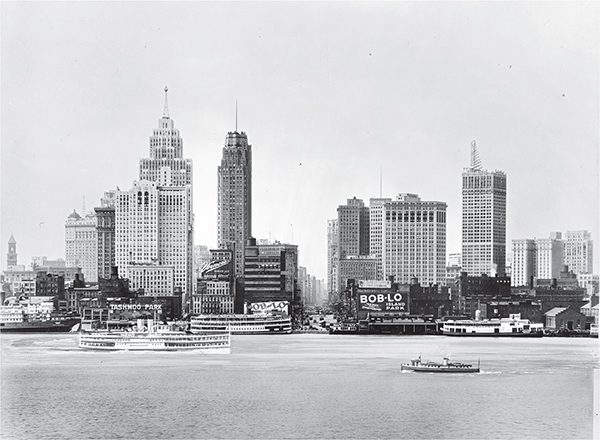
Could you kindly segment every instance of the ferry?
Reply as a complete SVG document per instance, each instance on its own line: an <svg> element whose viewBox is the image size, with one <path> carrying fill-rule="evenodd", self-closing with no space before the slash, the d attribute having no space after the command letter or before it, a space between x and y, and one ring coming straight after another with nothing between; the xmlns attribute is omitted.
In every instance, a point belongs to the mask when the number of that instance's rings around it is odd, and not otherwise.
<svg viewBox="0 0 600 440"><path fill-rule="evenodd" d="M478 373L480 370L479 360L477 367L473 367L471 364L455 363L451 363L448 356L444 357L442 363L438 363L429 361L422 361L421 356L416 359L411 359L411 364L405 363L401 364L401 371L429 372L434 373Z"/></svg>
<svg viewBox="0 0 600 440"><path fill-rule="evenodd" d="M218 330L224 331L228 330L233 334L287 334L292 332L291 316L283 313L271 313L269 314L238 314L216 315L195 315L190 318L190 328L191 332L213 331Z"/></svg>
<svg viewBox="0 0 600 440"><path fill-rule="evenodd" d="M186 351L197 350L204 353L217 354L230 354L231 339L229 331L215 331L204 333L192 333L175 329L174 325L154 323L152 319L147 319L147 326L143 326L142 320L138 320L138 325L130 329L119 331L107 330L103 329L90 331L82 330L79 335L79 348L90 350L119 351Z"/></svg>
<svg viewBox="0 0 600 440"><path fill-rule="evenodd" d="M337 323L339 324L334 324L329 327L329 334L357 334L359 330L357 323Z"/></svg>
<svg viewBox="0 0 600 440"><path fill-rule="evenodd" d="M542 323L532 323L527 319L521 319L520 314L511 314L509 318L473 320L449 320L444 323L442 329L443 334L449 336L485 336L498 337L502 336L507 337L542 337L544 332Z"/></svg>
<svg viewBox="0 0 600 440"><path fill-rule="evenodd" d="M2 305L0 308L0 332L6 333L9 332L68 332L80 324L81 320L77 315L60 313L55 311L49 312L43 312L29 313L26 307L19 305Z"/></svg>

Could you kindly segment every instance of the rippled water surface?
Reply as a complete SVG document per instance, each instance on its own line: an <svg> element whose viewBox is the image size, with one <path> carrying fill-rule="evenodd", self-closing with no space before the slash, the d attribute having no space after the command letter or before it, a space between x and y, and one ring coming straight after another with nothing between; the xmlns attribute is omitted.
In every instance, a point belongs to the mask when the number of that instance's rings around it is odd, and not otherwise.
<svg viewBox="0 0 600 440"><path fill-rule="evenodd" d="M598 368L598 340L578 338L513 339L509 338L478 339L437 336L366 336L313 334L234 336L231 355L208 355L195 352L90 352L77 349L75 334L1 335L1 439L197 439L220 438L467 438L529 438L592 439L593 389L594 369ZM448 353L454 361L476 363L480 357L482 374L441 374L400 372L400 364L420 355L439 362Z"/></svg>

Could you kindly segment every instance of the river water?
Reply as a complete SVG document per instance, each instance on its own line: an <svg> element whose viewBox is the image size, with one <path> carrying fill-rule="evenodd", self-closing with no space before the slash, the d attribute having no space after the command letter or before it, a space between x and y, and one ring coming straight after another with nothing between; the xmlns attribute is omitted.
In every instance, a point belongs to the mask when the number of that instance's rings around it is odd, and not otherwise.
<svg viewBox="0 0 600 440"><path fill-rule="evenodd" d="M91 352L78 349L76 334L2 334L1 339L1 439L146 439L281 438L504 439L591 439L593 435L594 377L598 378L599 340L580 338L515 339L511 338L456 338L441 336L391 336L310 334L233 336L231 355L209 355L196 352ZM424 359L439 361L448 353L455 362L475 363L481 358L481 374L443 374L400 372L400 364L421 354Z"/></svg>

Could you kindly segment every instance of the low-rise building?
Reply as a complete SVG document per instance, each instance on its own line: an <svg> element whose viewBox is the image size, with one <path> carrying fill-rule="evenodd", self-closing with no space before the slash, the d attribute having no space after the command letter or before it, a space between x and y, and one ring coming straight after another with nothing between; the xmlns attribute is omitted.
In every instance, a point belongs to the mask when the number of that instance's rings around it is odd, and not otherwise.
<svg viewBox="0 0 600 440"><path fill-rule="evenodd" d="M571 308L557 307L550 310L544 314L545 320L545 328L552 330L581 330L585 329L586 317L579 311Z"/></svg>

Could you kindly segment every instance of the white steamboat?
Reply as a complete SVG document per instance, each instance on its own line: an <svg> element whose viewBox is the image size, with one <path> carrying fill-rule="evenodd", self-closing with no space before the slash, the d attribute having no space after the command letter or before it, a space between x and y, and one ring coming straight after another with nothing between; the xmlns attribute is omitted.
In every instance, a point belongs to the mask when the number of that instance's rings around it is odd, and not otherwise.
<svg viewBox="0 0 600 440"><path fill-rule="evenodd" d="M224 331L228 330L233 334L284 334L292 332L291 316L283 313L270 313L268 314L239 314L217 315L200 315L192 316L190 320L190 328L192 332Z"/></svg>
<svg viewBox="0 0 600 440"><path fill-rule="evenodd" d="M497 337L501 336L514 337L539 337L543 336L543 323L532 323L527 319L521 319L520 314L511 314L509 318L491 319L459 320L449 320L445 322L442 328L443 334L449 336L486 336Z"/></svg>
<svg viewBox="0 0 600 440"><path fill-rule="evenodd" d="M229 331L213 331L205 333L192 333L175 329L173 325L155 323L152 319L148 319L145 327L142 320L138 320L138 325L133 328L119 331L105 330L81 331L79 335L79 347L83 349L113 351L117 350L126 351L184 351L197 350L204 353L217 354L230 354L231 339Z"/></svg>

